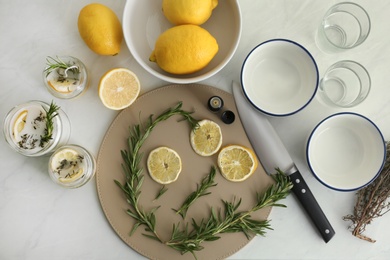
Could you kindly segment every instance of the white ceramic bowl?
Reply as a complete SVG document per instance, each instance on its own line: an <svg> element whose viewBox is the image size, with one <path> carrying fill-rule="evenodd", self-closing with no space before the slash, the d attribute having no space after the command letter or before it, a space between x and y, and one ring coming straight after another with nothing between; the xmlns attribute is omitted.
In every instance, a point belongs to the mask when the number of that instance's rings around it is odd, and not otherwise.
<svg viewBox="0 0 390 260"><path fill-rule="evenodd" d="M262 43L255 47L247 56L243 64L241 72L241 81L243 90L250 103L256 108L264 113L274 116L285 116L293 114L301 110L310 103L317 91L319 79L318 69L315 61L311 54L301 45L290 40L282 39L274 39Z"/></svg>
<svg viewBox="0 0 390 260"><path fill-rule="evenodd" d="M149 57L153 50L157 39L160 34L173 26L165 17L162 12L162 1L150 0L127 0L124 11L122 24L125 41L131 53L137 62L146 70L153 75L165 81L174 83L183 84L198 82L206 79L212 76L221 70L230 60L234 54L239 43L241 35L241 15L239 5L237 0L225 0L219 1L218 5L213 11L212 15L208 21L201 26L210 32L217 40L219 47L219 51L209 64L203 69L195 73L184 75L176 75L168 73L159 68L157 64L149 61Z"/></svg>
<svg viewBox="0 0 390 260"><path fill-rule="evenodd" d="M324 185L332 189L340 191L353 191L364 187L372 182L379 174L384 164L386 156L386 147L384 139L378 127L369 119L361 115L353 113L339 113L328 117L318 124L312 132L308 140L306 153L306 157L310 168L316 178Z"/></svg>

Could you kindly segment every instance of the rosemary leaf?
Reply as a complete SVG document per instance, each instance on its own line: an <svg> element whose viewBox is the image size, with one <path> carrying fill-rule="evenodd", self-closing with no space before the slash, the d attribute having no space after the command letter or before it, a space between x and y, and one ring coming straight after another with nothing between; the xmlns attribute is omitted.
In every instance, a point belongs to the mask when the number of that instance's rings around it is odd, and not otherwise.
<svg viewBox="0 0 390 260"><path fill-rule="evenodd" d="M163 185L156 196L154 200L156 200L160 198L168 189L165 185Z"/></svg>
<svg viewBox="0 0 390 260"><path fill-rule="evenodd" d="M196 191L192 192L186 199L178 210L175 210L178 215L179 213L182 217L184 219L189 208L198 198L207 195L211 193L206 191L208 188L213 187L217 185L214 181L214 180L216 173L216 168L212 167L208 175L205 176L202 180L200 186L198 186Z"/></svg>
<svg viewBox="0 0 390 260"><path fill-rule="evenodd" d="M46 59L46 64L47 66L44 71L46 75L46 78L53 70L63 69L65 74L63 76L67 77L67 70L71 70L74 74L79 73L79 67L73 64L67 63L63 61L57 56L56 55L56 59L52 57L48 56Z"/></svg>

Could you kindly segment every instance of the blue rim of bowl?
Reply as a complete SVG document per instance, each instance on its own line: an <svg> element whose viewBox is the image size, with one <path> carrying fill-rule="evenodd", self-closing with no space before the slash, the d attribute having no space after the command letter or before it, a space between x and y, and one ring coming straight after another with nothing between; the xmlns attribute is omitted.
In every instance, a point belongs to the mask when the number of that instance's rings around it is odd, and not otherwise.
<svg viewBox="0 0 390 260"><path fill-rule="evenodd" d="M386 159L386 143L382 133L376 124L368 118L360 114L351 112L340 112L342 113L338 113L331 115L320 121L312 131L308 139L306 146L306 159L310 169L315 178L322 184L327 187L333 190L344 192L356 191L365 187L372 183L379 175L381 172L384 166ZM310 163L309 156L308 152L311 140L314 134L320 125L331 118L338 116L342 116L340 115L351 115L360 117L366 120L370 123L372 124L379 134L381 138L383 143L384 155L381 166L380 166L378 171L373 177L370 181L365 184L355 188L349 189L343 189L334 187L322 181L320 178L315 172Z"/></svg>
<svg viewBox="0 0 390 260"><path fill-rule="evenodd" d="M297 113L302 110L312 101L316 94L318 89L319 83L319 72L317 64L315 60L309 51L304 47L300 44L294 41L287 39L277 38L279 39L274 39L268 40L259 44L252 49L246 57L241 68L240 79L243 92L247 100L251 103L253 107L262 112L268 115L278 117L288 116ZM254 51L258 48L263 45L272 42L276 42L274 41L278 41L291 43L299 47L306 52L312 61L315 67L317 80L316 81L316 85L313 93L309 100L301 107L298 109L294 111L288 113L282 114L276 114L262 109L252 102L251 100L246 93L244 86L243 79L243 73L245 65L248 59Z"/></svg>

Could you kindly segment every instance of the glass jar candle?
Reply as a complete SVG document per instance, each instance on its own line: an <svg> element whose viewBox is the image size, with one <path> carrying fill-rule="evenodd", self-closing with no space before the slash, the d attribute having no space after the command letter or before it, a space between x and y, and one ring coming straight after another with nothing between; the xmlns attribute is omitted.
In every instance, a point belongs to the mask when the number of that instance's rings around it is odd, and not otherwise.
<svg viewBox="0 0 390 260"><path fill-rule="evenodd" d="M89 78L87 70L85 65L78 59L74 57L70 56L61 56L56 58L48 57L47 62L45 70L43 72L43 79L46 87L50 93L54 96L58 98L67 99L73 98L78 96L85 92L88 87L89 82Z"/></svg>
<svg viewBox="0 0 390 260"><path fill-rule="evenodd" d="M91 153L84 148L80 146L76 145L67 145L61 147L54 152L51 156L49 162L48 168L49 174L52 180L56 183L63 187L70 188L77 188L82 186L88 182L94 176L96 169L96 162L94 158Z"/></svg>
<svg viewBox="0 0 390 260"><path fill-rule="evenodd" d="M53 113L54 103L50 104L40 101L31 101L19 105L11 109L5 117L3 130L6 141L13 150L23 155L32 157L45 155L50 153L60 146L66 144L70 136L71 129L69 120L64 111L59 108ZM51 119L49 124L48 122L48 114Z"/></svg>

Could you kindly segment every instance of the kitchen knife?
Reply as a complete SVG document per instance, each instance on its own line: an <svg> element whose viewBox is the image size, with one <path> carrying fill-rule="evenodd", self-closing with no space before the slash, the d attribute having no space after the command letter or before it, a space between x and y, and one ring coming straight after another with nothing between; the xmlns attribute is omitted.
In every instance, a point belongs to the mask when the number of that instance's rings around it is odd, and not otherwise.
<svg viewBox="0 0 390 260"><path fill-rule="evenodd" d="M335 232L329 222L300 173L282 142L265 115L256 110L252 106L245 97L241 87L237 82L232 82L232 89L238 112L248 138L254 149L264 169L268 174L272 174L276 172L276 168L282 170L285 174L289 176L293 184L292 190L315 225L326 243L334 236Z"/></svg>

